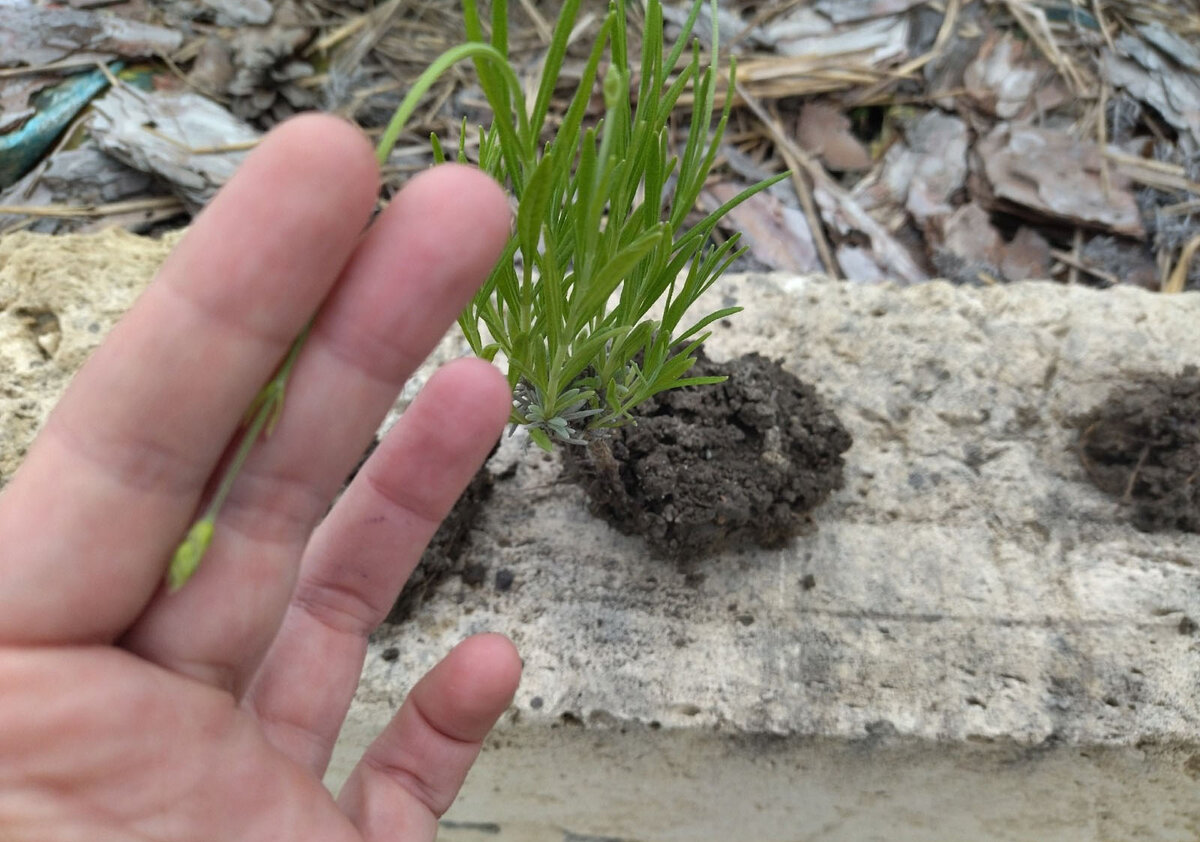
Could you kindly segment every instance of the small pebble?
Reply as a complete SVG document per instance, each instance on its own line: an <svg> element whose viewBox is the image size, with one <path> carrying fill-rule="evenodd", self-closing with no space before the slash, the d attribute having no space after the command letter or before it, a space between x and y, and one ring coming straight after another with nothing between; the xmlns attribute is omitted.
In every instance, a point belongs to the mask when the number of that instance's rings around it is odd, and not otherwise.
<svg viewBox="0 0 1200 842"><path fill-rule="evenodd" d="M477 586L482 584L486 578L487 568L481 564L469 564L463 570L461 576L464 583L470 586Z"/></svg>

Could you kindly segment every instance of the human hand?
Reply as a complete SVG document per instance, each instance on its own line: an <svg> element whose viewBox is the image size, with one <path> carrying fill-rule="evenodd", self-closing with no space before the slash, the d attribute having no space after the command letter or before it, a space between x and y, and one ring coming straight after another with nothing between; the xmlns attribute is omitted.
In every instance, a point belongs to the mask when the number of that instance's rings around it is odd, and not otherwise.
<svg viewBox="0 0 1200 842"><path fill-rule="evenodd" d="M359 677L369 632L382 619L434 530L483 459L508 418L510 399L504 377L482 360L460 360L439 370L326 517L327 506L409 375L434 345L495 261L509 233L509 215L502 191L485 175L458 165L439 167L414 179L364 233L377 194L378 174L370 146L358 131L328 116L295 118L269 135L192 227L141 298L78 375L0 498L0 834L8 842L232 840L431 840L490 727L511 701L521 670L513 645L495 634L469 638L423 678L352 774L336 803L320 782ZM256 445L225 505L205 561L185 588L170 595L162 583L166 562L197 511L251 399L315 311L317 319L292 375L274 434Z"/></svg>

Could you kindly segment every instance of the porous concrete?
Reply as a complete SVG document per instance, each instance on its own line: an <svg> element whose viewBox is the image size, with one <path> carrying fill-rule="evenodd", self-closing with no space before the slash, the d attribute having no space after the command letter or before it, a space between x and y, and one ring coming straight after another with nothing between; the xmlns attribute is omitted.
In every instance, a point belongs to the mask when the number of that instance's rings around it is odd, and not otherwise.
<svg viewBox="0 0 1200 842"><path fill-rule="evenodd" d="M1162 297L1131 289L1099 291L1035 283L979 290L936 283L907 289L833 283L816 279L743 276L722 281L711 300L747 307L712 337L709 353L721 359L756 349L817 385L856 438L847 456L846 487L816 513L819 530L782 550L732 552L697 563L691 572L648 558L641 543L590 517L580 490L559 480L555 461L510 441L492 470L518 459L514 478L502 480L474 535L471 559L491 569L482 588L451 581L408 625L379 631L330 778L334 780L398 704L409 682L465 634L487 629L511 634L525 657L524 683L444 829L445 842L597 838L662 842L841 840L847 842L1194 840L1200 837L1200 645L1200 536L1137 533L1123 508L1090 485L1075 453L1071 419L1101 401L1112 387L1200 360L1200 296ZM501 569L514 578L508 591L493 584Z"/></svg>
<svg viewBox="0 0 1200 842"><path fill-rule="evenodd" d="M1070 419L1100 401L1112 387L1200 360L1200 298L1029 284L979 290L933 284L905 289L743 275L723 280L711 295L748 308L715 333L709 351L717 359L758 349L817 385L857 440L847 455L846 487L817 512L818 531L782 550L733 552L696 563L689 572L647 557L638 539L620 535L588 514L580 491L558 479L556 462L514 437L490 466L504 478L475 530L471 559L490 568L484 586L448 581L408 624L378 632L328 780L335 787L418 674L467 633L492 629L512 635L526 659L524 683L443 827L443 842L581 842L585 840L932 842L967 840L1194 840L1200 837L1199 587L1200 537L1135 532L1121 506L1090 485L1074 453ZM119 235L0 242L0 365L6 371L0 458L19 459L32 428L7 425L11 413L40 420L75 364L112 322L116 288L144 286L164 249ZM513 584L498 590L494 576L503 570Z"/></svg>
<svg viewBox="0 0 1200 842"><path fill-rule="evenodd" d="M0 237L0 436L0 487L13 474L33 437L75 371L150 280L177 237L156 240L112 230L99 235L56 237L20 232Z"/></svg>

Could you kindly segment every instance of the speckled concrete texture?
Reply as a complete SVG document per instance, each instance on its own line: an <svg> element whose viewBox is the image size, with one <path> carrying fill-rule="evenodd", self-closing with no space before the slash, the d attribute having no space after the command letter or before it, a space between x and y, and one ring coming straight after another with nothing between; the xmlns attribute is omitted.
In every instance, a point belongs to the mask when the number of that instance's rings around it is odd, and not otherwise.
<svg viewBox="0 0 1200 842"><path fill-rule="evenodd" d="M1134 531L1122 506L1090 485L1077 457L1071 421L1120 385L1200 359L1200 299L1032 284L990 289L868 287L813 279L729 277L711 295L747 307L709 342L718 359L757 349L816 385L856 438L847 456L847 486L815 514L819 530L782 550L729 552L686 569L650 559L638 538L622 536L588 515L582 493L559 478L556 461L515 440L507 442L491 468L504 475L475 534L471 560L514 579L509 590L451 582L408 625L379 631L332 776L395 707L409 681L462 636L488 628L511 634L527 660L521 692L450 817L455 822L517 828L504 838L530 838L530 827L646 842L728 840L1056 840L1193 839L1200 836L1200 652L1194 632L1200 616L1200 537ZM454 826L445 838L470 840L474 831ZM400 650L395 662L378 657L389 646Z"/></svg>
<svg viewBox="0 0 1200 842"><path fill-rule="evenodd" d="M154 240L115 230L98 235L59 237L21 233L0 237L0 412L0 486L12 475L34 434L84 359L147 285L176 238Z"/></svg>

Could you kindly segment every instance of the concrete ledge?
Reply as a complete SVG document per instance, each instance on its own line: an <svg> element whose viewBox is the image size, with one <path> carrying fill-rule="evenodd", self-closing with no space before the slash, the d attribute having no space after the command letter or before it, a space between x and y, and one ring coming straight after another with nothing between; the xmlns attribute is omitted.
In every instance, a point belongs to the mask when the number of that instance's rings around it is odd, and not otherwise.
<svg viewBox="0 0 1200 842"><path fill-rule="evenodd" d="M817 513L819 531L780 551L745 550L703 561L689 576L587 514L581 491L558 480L556 463L516 439L507 441L491 469L517 465L477 524L471 559L514 577L508 590L447 581L410 623L378 632L328 782L336 787L359 751L394 711L411 681L464 635L487 629L511 634L527 659L523 686L444 825L443 840L688 840L941 842L947 840L1194 840L1200 837L1200 655L1194 630L1200 619L1200 536L1137 533L1123 508L1087 483L1066 424L1118 385L1200 361L1200 298L1031 284L980 290L938 284L902 289L774 277L727 278L712 295L747 306L709 345L717 359L758 349L816 384L854 434L845 488ZM143 284L166 248L113 235L100 238L0 239L0 362L13 378L3 395L3 455L11 463L84 353Z"/></svg>
<svg viewBox="0 0 1200 842"><path fill-rule="evenodd" d="M464 635L489 628L511 634L527 659L523 688L449 819L445 839L572 839L574 834L650 842L728 840L1049 840L1194 839L1200 836L1199 648L1193 631L1200 616L1200 536L1135 532L1121 507L1089 484L1074 451L1069 419L1099 403L1112 387L1200 359L1200 299L1035 284L979 290L939 284L903 289L773 277L741 277L725 280L712 295L748 308L709 343L718 359L758 349L817 384L855 436L844 490L817 513L819 531L780 551L746 550L703 561L695 576L647 557L641 544L588 516L580 491L558 480L556 463L510 441L497 457L496 472L516 458L515 477L502 481L474 536L471 560L514 575L511 590L449 582L409 624L379 631L331 776L332 783L394 709L411 680Z"/></svg>

